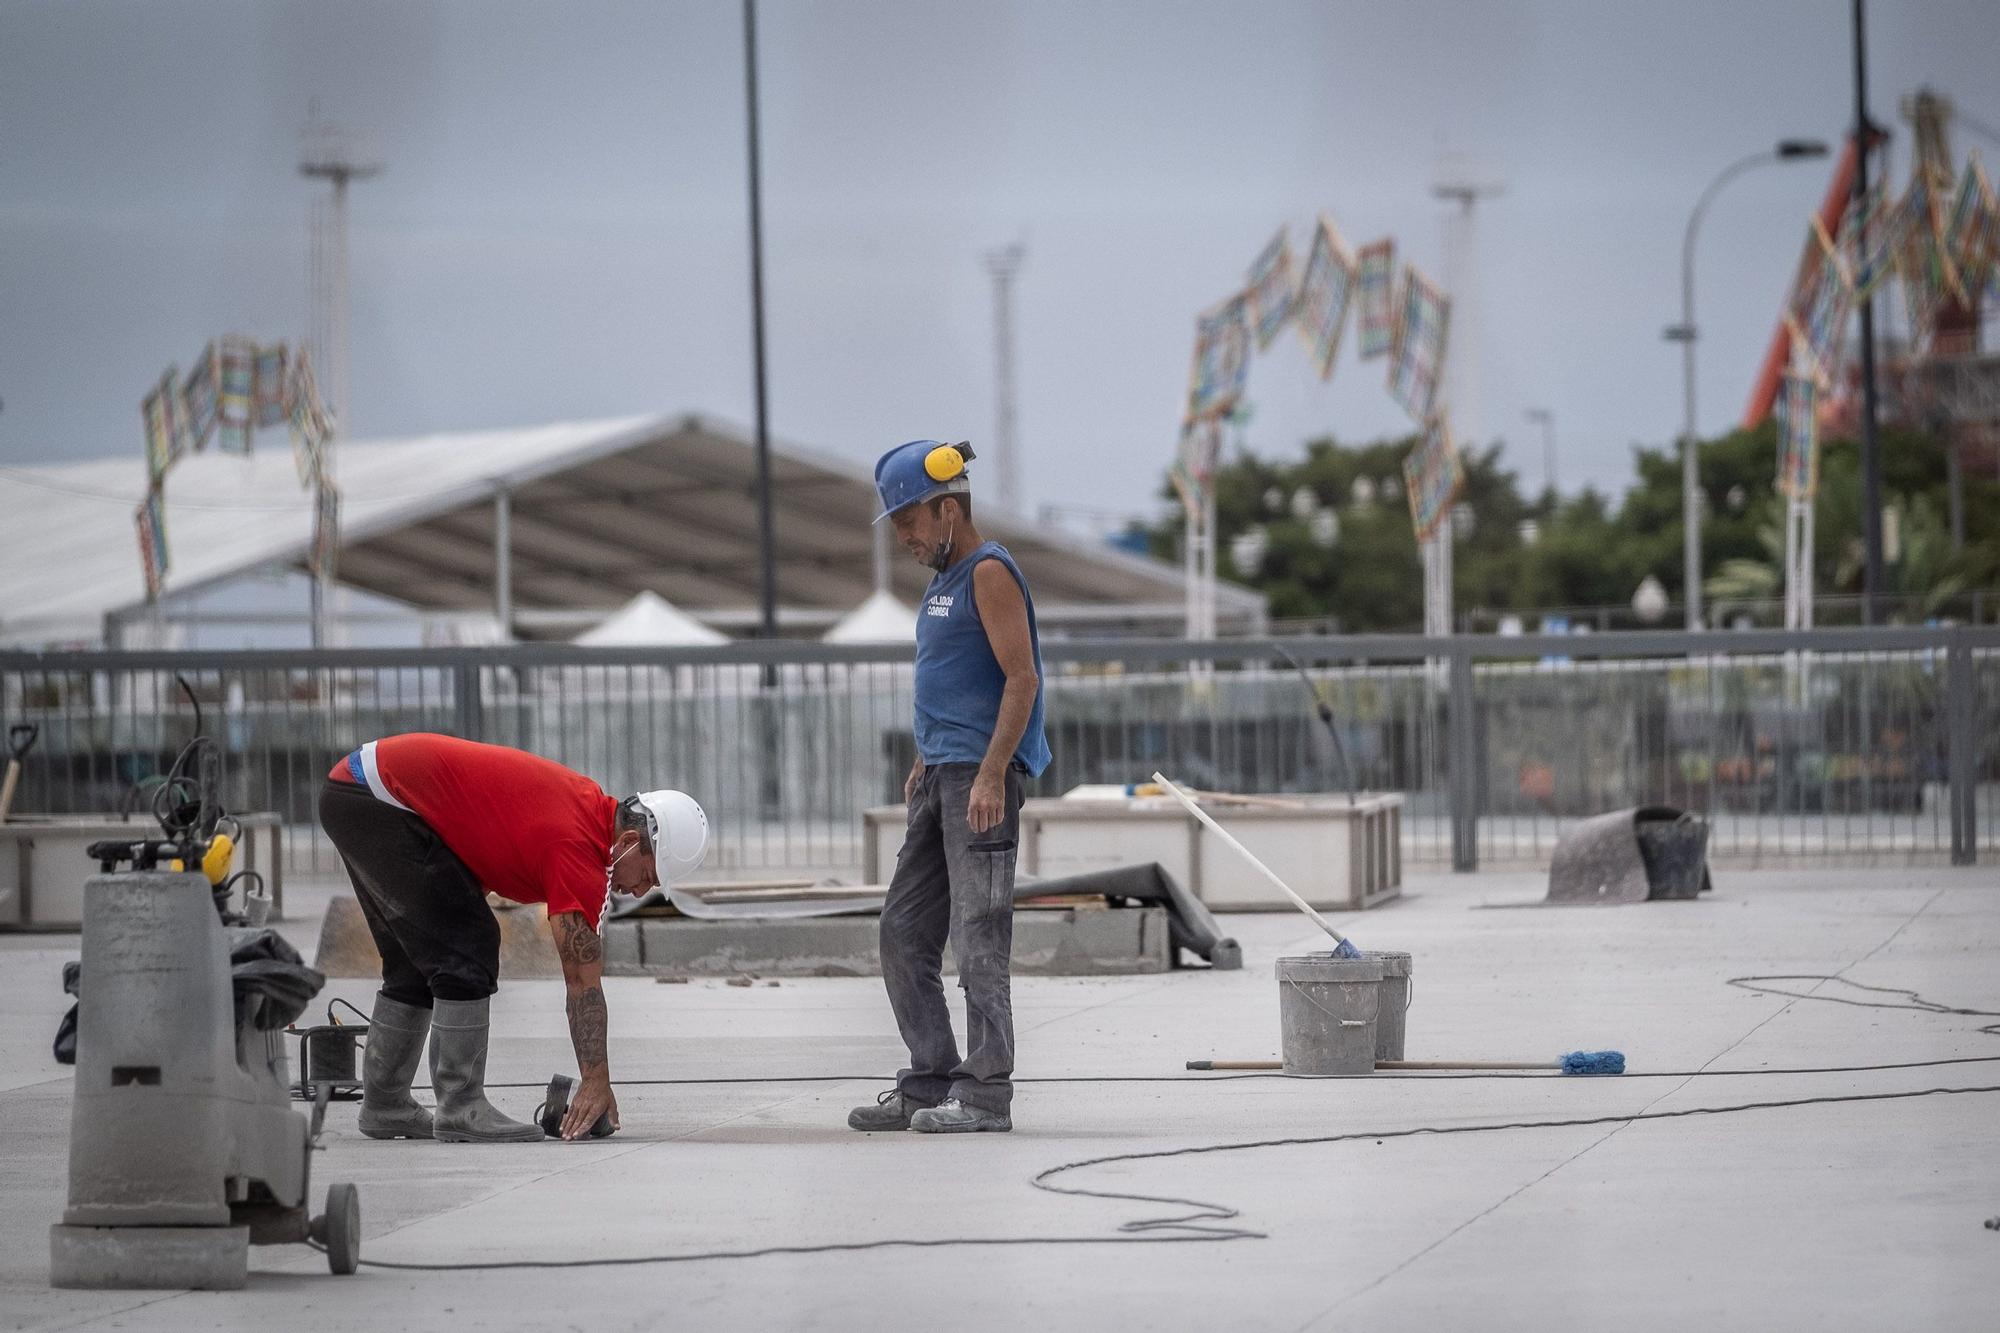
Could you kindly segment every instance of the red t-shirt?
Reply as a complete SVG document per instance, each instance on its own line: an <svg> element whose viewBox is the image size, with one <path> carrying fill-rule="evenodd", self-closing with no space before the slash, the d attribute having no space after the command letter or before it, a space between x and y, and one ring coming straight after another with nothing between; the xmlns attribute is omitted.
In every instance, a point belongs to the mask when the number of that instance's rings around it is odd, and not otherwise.
<svg viewBox="0 0 2000 1333"><path fill-rule="evenodd" d="M594 782L556 762L515 749L418 732L374 741L336 764L329 777L366 786L377 798L413 812L431 827L488 890L521 903L546 903L550 915L576 910L597 927L608 903L606 863L617 803Z"/></svg>

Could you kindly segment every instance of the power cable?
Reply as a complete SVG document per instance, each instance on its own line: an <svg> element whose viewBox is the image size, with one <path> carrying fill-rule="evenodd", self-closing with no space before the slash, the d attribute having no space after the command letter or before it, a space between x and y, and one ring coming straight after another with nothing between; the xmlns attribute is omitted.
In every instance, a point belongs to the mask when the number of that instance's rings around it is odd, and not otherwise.
<svg viewBox="0 0 2000 1333"><path fill-rule="evenodd" d="M1799 1000L1820 1000L1858 1007L1902 1010L1944 1015L2000 1018L2000 1012L1946 1006L1909 989L1866 985L1832 974L1772 974L1728 978L1725 984L1744 990ZM1760 1069L1626 1070L1622 1078L1680 1078L1877 1072L2000 1061L2000 1055L1938 1058L1931 1060L1828 1066L1764 1068ZM890 1076L877 1074L817 1074L788 1076L698 1077L617 1080L619 1086L665 1086L890 1081ZM1213 1083L1244 1079L1291 1078L1288 1074L1276 1071L1175 1075L1083 1075L1016 1078L1016 1083ZM1568 1077L1553 1071L1382 1071L1354 1077L1376 1081L1402 1079L1441 1081L1465 1079L1538 1079ZM1909 1003L1890 1003L1795 991L1761 984L1779 981L1835 983L1874 993L1905 996ZM540 1083L487 1083L492 1088L540 1088ZM2000 1023L1975 1029L1981 1033L2000 1036Z"/></svg>
<svg viewBox="0 0 2000 1333"><path fill-rule="evenodd" d="M1912 1011L1944 1015L1973 1016L2000 1019L2000 1011L1987 1011L1947 1006L1923 997L1916 991L1904 988L1866 985L1837 975L1817 974L1772 974L1731 978L1725 984L1752 992L1801 1000L1823 1001L1856 1007ZM1904 996L1909 1003L1891 1003L1853 999L1840 996L1795 991L1761 984L1786 981L1844 985L1872 993ZM1977 1029L1979 1033L2000 1036L2000 1024L1990 1024Z"/></svg>
<svg viewBox="0 0 2000 1333"><path fill-rule="evenodd" d="M1940 1058L1931 1060L1852 1065L1747 1069L1631 1070L1615 1077L1626 1079L1838 1074L1904 1070L2000 1061L2000 1055ZM734 1085L768 1085L810 1083L891 1082L894 1075L875 1073L616 1079L614 1087ZM1019 1077L1011 1080L1017 1084L1146 1083L1208 1084L1247 1079L1290 1079L1296 1076L1274 1071L1144 1075L1094 1075ZM1546 1071L1384 1071L1352 1077L1368 1081L1448 1081L1468 1079L1539 1080L1570 1078L1553 1069ZM545 1088L545 1082L487 1082L484 1086L493 1089ZM1959 1010L1926 1012L1970 1012Z"/></svg>
<svg viewBox="0 0 2000 1333"><path fill-rule="evenodd" d="M1189 1209L1186 1213L1124 1222L1115 1235L892 1238L868 1241L563 1260L532 1259L437 1263L360 1260L361 1265L392 1271L451 1272L619 1267L894 1249L1066 1245L1210 1243L1269 1238L1266 1233L1227 1224L1239 1218L1241 1210L1200 1200L1054 1185L1048 1182L1063 1174L1122 1163L1286 1147L1531 1129L1578 1128L1823 1105L1882 1102L1943 1095L2000 1094L2000 1085L1970 1087L1942 1087L1896 1092L1851 1094L1625 1114L1470 1125L1432 1125L1142 1151L1079 1159L1043 1170L1029 1180L1032 1187L1052 1194Z"/></svg>
<svg viewBox="0 0 2000 1333"><path fill-rule="evenodd" d="M1114 1235L890 1238L868 1241L563 1260L536 1259L435 1263L359 1260L369 1267L412 1273L619 1267L894 1249L1130 1244L1211 1243L1268 1238L1267 1234L1233 1224L1242 1212L1226 1205L1180 1197L1097 1190L1049 1183L1067 1173L1116 1164L1276 1148L1515 1130L1592 1127L1824 1105L1882 1102L1934 1096L2000 1094L2000 1084L1780 1099L1723 1106L1472 1125L1430 1125L1127 1152L1076 1160L1045 1169L1029 1179L1030 1187L1052 1194L1136 1204L1165 1205L1189 1211L1123 1222ZM1833 974L1772 974L1728 978L1725 984L1756 993L1864 1007L1957 1016L2000 1017L2000 1013L1944 1005L1908 988L1866 985ZM1877 1072L1997 1061L1999 1055L1874 1064L1746 1070L1655 1071L1618 1077L1689 1077ZM823 1075L621 1080L625 1086L658 1086L883 1081L879 1076ZM1253 1072L1195 1077L1163 1075L1046 1077L1015 1080L1022 1083L1221 1082L1244 1078L1285 1078L1286 1074ZM1847 985L1870 993L1904 997L1900 1003L1787 990L1773 981ZM1379 1073L1366 1077L1419 1079L1563 1077L1553 1073L1471 1071L1452 1073ZM2000 1036L2000 1023L1977 1030ZM541 1086L494 1083L492 1088Z"/></svg>

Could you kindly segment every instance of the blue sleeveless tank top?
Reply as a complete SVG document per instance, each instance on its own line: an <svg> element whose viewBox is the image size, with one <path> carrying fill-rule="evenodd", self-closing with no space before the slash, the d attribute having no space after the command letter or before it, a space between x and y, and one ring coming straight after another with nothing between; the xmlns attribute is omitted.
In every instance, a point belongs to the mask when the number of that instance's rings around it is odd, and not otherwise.
<svg viewBox="0 0 2000 1333"><path fill-rule="evenodd" d="M1005 548L988 540L932 580L918 614L914 689L916 746L925 764L982 762L992 738L1006 678L991 648L973 596L973 571L980 562L993 558L1005 566L1019 585L1025 602L1037 677L1044 680L1033 601L1025 578ZM1032 777L1042 774L1051 757L1044 731L1044 687L1038 687L1033 710L1014 757Z"/></svg>

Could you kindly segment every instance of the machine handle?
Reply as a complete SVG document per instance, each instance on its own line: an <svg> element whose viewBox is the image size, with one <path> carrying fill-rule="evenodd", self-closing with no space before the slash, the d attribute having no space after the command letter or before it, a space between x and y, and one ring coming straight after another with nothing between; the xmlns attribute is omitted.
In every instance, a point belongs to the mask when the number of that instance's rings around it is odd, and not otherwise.
<svg viewBox="0 0 2000 1333"><path fill-rule="evenodd" d="M7 741L10 759L16 762L22 761L37 743L39 735L39 725L34 723L22 723L10 726Z"/></svg>

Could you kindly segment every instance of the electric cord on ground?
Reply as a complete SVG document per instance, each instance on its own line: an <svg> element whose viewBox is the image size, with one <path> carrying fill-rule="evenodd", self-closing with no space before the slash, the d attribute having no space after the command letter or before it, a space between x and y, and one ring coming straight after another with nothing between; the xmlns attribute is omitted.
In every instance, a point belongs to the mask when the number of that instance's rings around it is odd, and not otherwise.
<svg viewBox="0 0 2000 1333"><path fill-rule="evenodd" d="M1849 1006L1909 1011L1947 1016L2000 1017L2000 1012L1948 1006L1906 988L1867 985L1832 974L1772 974L1728 978L1725 984L1751 992L1801 1000L1825 1001ZM1681 1078L1761 1075L1863 1073L2000 1061L1999 1055L1851 1065L1747 1069L1627 1070L1621 1078ZM1275 1071L1265 1072L1159 1075L1083 1075L1016 1078L1016 1083L1209 1083L1248 1079L1290 1078L1294 1076ZM691 1078L619 1079L619 1086L660 1086L890 1081L890 1076L879 1074L816 1074L812 1075ZM1467 1079L1534 1079L1564 1077L1551 1071L1378 1072L1353 1077L1370 1081L1406 1079L1440 1081ZM1841 996L1812 994L1763 984L1771 982L1835 983L1874 993L1906 997L1906 1003L1860 1000ZM487 1083L492 1088L542 1087L541 1083ZM2000 1023L1976 1028L1976 1032L2000 1036Z"/></svg>
<svg viewBox="0 0 2000 1333"><path fill-rule="evenodd" d="M1771 974L1731 978L1725 984L1752 992L1801 1000L1821 1001L1857 1007L1922 1012L1930 1014L2000 1018L2000 1012L1948 1006L1925 998L1917 991L1905 988L1869 985L1836 975L1822 974ZM1792 982L1833 983L1872 993L1904 996L1908 1003L1893 1003L1855 999L1842 996L1815 994L1762 984L1771 982ZM2000 1036L2000 1023L1983 1026L1975 1030L1983 1034Z"/></svg>
<svg viewBox="0 0 2000 1333"><path fill-rule="evenodd" d="M1621 1079L1805 1075L1879 1072L1981 1063L2000 1062L2000 1054L1900 1062L1810 1067L1773 1067L1752 1069L1626 1070ZM803 1083L891 1082L894 1075L873 1073L615 1079L618 1087L793 1084ZM1295 1076L1276 1071L1267 1072L1193 1073L1150 1075L1089 1075L1022 1077L1011 1080L1017 1084L1141 1083L1209 1084L1248 1079L1290 1079ZM1554 1069L1546 1071L1381 1072L1351 1077L1363 1082L1410 1081L1436 1082L1466 1079L1543 1080L1566 1077ZM542 1088L542 1083L486 1082L488 1088L505 1089Z"/></svg>
<svg viewBox="0 0 2000 1333"><path fill-rule="evenodd" d="M532 1259L439 1263L360 1260L362 1266L392 1271L447 1272L623 1267L906 1248L982 1248L1052 1245L1211 1243L1268 1238L1267 1233L1227 1224L1241 1216L1238 1208L1192 1199L1054 1185L1048 1182L1063 1174L1114 1164L1285 1147L1517 1130L1579 1128L1824 1105L1883 1102L1944 1095L2000 1094L2000 1084L1797 1098L1732 1105L1474 1125L1433 1125L1159 1149L1086 1158L1045 1169L1030 1179L1031 1187L1051 1194L1190 1209L1187 1213L1124 1222L1112 1236L884 1238L880 1240L564 1260Z"/></svg>
<svg viewBox="0 0 2000 1333"><path fill-rule="evenodd" d="M568 1260L501 1260L464 1263L427 1263L361 1260L365 1266L395 1271L442 1272L618 1267L893 1249L1067 1245L1209 1243L1268 1238L1267 1233L1233 1225L1241 1210L1201 1200L1050 1184L1054 1178L1072 1172L1116 1164L1272 1148L1517 1130L1591 1127L1825 1105L1883 1102L1934 1096L2000 1094L2000 1084L1780 1099L1732 1105L1473 1125L1432 1125L1202 1145L1105 1155L1059 1164L1030 1177L1031 1187L1053 1194L1134 1204L1163 1205L1192 1211L1122 1223L1116 1234L1099 1236L890 1238L868 1241ZM1907 988L1872 986L1829 974L1774 974L1729 978L1726 984L1756 993L1866 1007L1956 1016L2000 1017L2000 1013L1943 1005ZM1995 1055L1853 1065L1753 1069L1629 1072L1618 1077L1708 1077L1869 1073L2000 1061ZM623 1086L664 1086L886 1081L882 1075L821 1075L619 1080ZM1222 1082L1245 1078L1287 1078L1282 1072L1206 1075L1112 1075L1023 1078L1020 1083ZM1902 996L1903 1002L1873 1001L1795 991L1765 984L1774 982L1836 983L1879 994ZM1367 1079L1550 1078L1554 1072L1473 1071L1446 1073L1375 1073ZM2000 1035L2000 1023L1977 1031ZM494 1083L493 1088L541 1086Z"/></svg>

